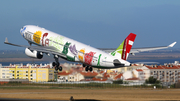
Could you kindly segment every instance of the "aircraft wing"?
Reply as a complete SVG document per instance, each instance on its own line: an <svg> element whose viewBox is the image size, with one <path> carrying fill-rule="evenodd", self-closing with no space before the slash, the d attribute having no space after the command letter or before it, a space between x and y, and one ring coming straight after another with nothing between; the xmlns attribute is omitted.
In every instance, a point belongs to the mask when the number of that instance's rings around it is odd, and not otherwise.
<svg viewBox="0 0 180 101"><path fill-rule="evenodd" d="M175 42L173 42L173 43L167 46L154 47L144 48L135 48L131 49L130 53L132 54L146 51L150 51L155 50L164 49L172 47L177 43Z"/></svg>
<svg viewBox="0 0 180 101"><path fill-rule="evenodd" d="M59 55L60 56L65 57L65 55L60 53L60 52L57 51L59 50L54 47L52 47L48 46L50 47L36 46L31 46L19 45L11 43L9 43L7 38L6 38L4 43L10 45L20 47L24 47L29 49L30 50L34 50L44 53L49 54L50 53L55 55Z"/></svg>
<svg viewBox="0 0 180 101"><path fill-rule="evenodd" d="M130 54L134 55L136 53L147 51L157 50L162 49L164 49L172 47L177 43L175 42L173 42L173 43L167 46L153 47L139 48L132 48L130 52ZM110 48L112 49L108 49L102 48L99 50L102 50L108 53L110 53L116 50L117 49Z"/></svg>

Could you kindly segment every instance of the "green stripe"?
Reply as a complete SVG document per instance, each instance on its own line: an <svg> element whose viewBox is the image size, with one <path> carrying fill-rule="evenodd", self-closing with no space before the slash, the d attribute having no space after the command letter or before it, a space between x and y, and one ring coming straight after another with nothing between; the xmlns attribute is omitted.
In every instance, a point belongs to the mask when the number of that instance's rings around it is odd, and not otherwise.
<svg viewBox="0 0 180 101"><path fill-rule="evenodd" d="M117 55L116 54L116 52L117 52L122 55L124 43L124 40L119 47L114 51L110 54L113 56Z"/></svg>

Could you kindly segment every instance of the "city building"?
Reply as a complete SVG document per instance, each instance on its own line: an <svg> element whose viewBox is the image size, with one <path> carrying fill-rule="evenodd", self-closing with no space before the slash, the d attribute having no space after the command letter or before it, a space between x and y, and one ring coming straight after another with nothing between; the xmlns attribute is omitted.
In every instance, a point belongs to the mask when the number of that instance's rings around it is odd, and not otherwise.
<svg viewBox="0 0 180 101"><path fill-rule="evenodd" d="M94 71L90 72L86 72L84 68L81 64L62 64L63 70L64 71L58 72L54 77L54 68L53 68L49 65L44 64L46 65L39 64L41 65L36 65L26 64L28 65L19 64L7 66L4 66L0 65L0 79L27 79L30 81L38 82L42 82L53 81L55 77L57 77L57 81L60 82L65 82L84 81L106 81L121 80L129 82L140 82L142 83L151 76L152 76L158 80L162 81L161 82L173 84L174 83L180 82L180 67L179 62L176 62L176 64L155 65L138 65L136 64L132 66L115 69L94 69Z"/></svg>
<svg viewBox="0 0 180 101"><path fill-rule="evenodd" d="M80 72L80 74L84 76L84 81L91 81L92 79L93 78L97 76L98 74L98 73L93 71L91 72ZM81 81L83 81L82 79Z"/></svg>
<svg viewBox="0 0 180 101"><path fill-rule="evenodd" d="M40 82L47 81L45 82L54 80L54 68L51 68L50 65L44 64L46 65L39 64L41 65L35 65L37 64L33 65L29 64L25 65L21 64L17 64L13 65L7 66L2 66L1 64L0 69L0 78L3 79L28 79L29 81Z"/></svg>
<svg viewBox="0 0 180 101"><path fill-rule="evenodd" d="M167 65L162 65L164 66L160 65L159 66L155 65L149 66L145 66L141 69L148 69L150 70L148 74L151 74L148 76L153 76L153 77L158 79L156 80L160 80L162 82L169 82L171 84L175 83L180 82L180 67L179 65L175 65L169 64Z"/></svg>

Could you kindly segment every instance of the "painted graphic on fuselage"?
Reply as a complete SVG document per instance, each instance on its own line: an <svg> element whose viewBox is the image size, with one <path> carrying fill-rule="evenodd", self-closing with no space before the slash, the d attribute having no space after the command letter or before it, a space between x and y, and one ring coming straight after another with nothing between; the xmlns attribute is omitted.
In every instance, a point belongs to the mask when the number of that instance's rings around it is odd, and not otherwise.
<svg viewBox="0 0 180 101"><path fill-rule="evenodd" d="M82 48L78 54L78 57L80 61L85 63L89 65L91 65L91 63L93 59L94 54L96 54L96 52L92 52L92 51L88 53L85 53L85 48L83 48L83 50Z"/></svg>
<svg viewBox="0 0 180 101"><path fill-rule="evenodd" d="M66 42L63 49L62 53L66 55L67 55L69 46L71 43Z"/></svg>
<svg viewBox="0 0 180 101"><path fill-rule="evenodd" d="M50 37L49 40L49 46L52 46L60 50L61 51L63 51L64 39L64 37L60 36L56 36L58 37Z"/></svg>
<svg viewBox="0 0 180 101"><path fill-rule="evenodd" d="M71 45L69 48L69 50L70 50L72 54L76 56L78 52L77 53L76 46L75 45Z"/></svg>
<svg viewBox="0 0 180 101"><path fill-rule="evenodd" d="M65 54L67 56L67 60L69 60L69 61L75 61L75 57L76 57L77 53L79 53L77 52L76 47L75 45L71 45L72 44L67 42L65 44L62 53ZM70 52L69 52L70 49ZM71 45L71 46L70 45ZM69 50L68 50L69 49Z"/></svg>
<svg viewBox="0 0 180 101"><path fill-rule="evenodd" d="M69 42L65 42L67 43L63 44L64 42L63 37L50 37L49 39L47 38L48 34L49 33L44 33L43 36L41 31L36 31L33 36L33 39L35 43L40 44L40 40L42 42L42 46L53 46L61 51L62 51L62 53L66 55L68 60L76 61L75 60L76 55L82 63L83 62L89 65L91 65L91 63L93 59L94 54L96 54L96 52L94 52L90 51L89 53L85 53L85 48L80 50L79 54L78 52L75 45L71 45L71 43ZM69 53L69 54L73 53L72 54L75 56L68 56L68 51L69 48L69 50L71 53ZM42 40L41 38L42 35Z"/></svg>
<svg viewBox="0 0 180 101"><path fill-rule="evenodd" d="M49 46L49 39L45 38L48 36L48 33L44 33L42 37L42 41L41 39L42 43L42 46Z"/></svg>
<svg viewBox="0 0 180 101"><path fill-rule="evenodd" d="M86 53L84 56L84 62L89 65L91 65L92 60L94 55L96 52L88 52L90 53Z"/></svg>
<svg viewBox="0 0 180 101"><path fill-rule="evenodd" d="M100 61L102 53L101 55L100 53L98 60L97 66L100 66Z"/></svg>
<svg viewBox="0 0 180 101"><path fill-rule="evenodd" d="M83 62L84 57L85 49L81 49L79 53L78 52L78 57L81 62Z"/></svg>
<svg viewBox="0 0 180 101"><path fill-rule="evenodd" d="M42 33L41 31L36 31L33 36L33 39L35 43L40 44L40 41Z"/></svg>

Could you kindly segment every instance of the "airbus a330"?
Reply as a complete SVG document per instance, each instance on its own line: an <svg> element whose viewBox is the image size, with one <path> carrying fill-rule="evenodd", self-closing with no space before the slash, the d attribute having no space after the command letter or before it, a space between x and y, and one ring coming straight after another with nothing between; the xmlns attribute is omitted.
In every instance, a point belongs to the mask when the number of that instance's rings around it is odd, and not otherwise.
<svg viewBox="0 0 180 101"><path fill-rule="evenodd" d="M30 45L29 46L13 44L8 42L7 37L4 43L7 44L20 47L25 47L25 54L30 57L33 58L42 59L44 54L48 55L53 54L54 56L55 62L52 63L56 70L62 71L62 67L60 65L59 61L59 57L69 61L77 62L81 62L86 68L86 71L92 71L93 69L92 67L105 69L118 68L127 66L131 66L131 63L127 61L129 54L133 54L145 51L161 49L172 47L177 43L175 42L173 43L168 46L158 47L144 48L134 49L130 50L133 44L136 37L136 34L132 33L130 33L127 37L120 45L116 50L101 50L79 42L74 40L45 29L37 26L31 25L26 25L20 29L20 32L24 39L26 39ZM32 44L38 45L36 46L32 46Z"/></svg>

